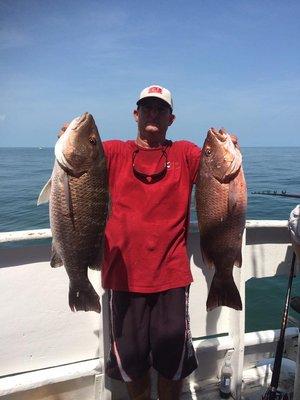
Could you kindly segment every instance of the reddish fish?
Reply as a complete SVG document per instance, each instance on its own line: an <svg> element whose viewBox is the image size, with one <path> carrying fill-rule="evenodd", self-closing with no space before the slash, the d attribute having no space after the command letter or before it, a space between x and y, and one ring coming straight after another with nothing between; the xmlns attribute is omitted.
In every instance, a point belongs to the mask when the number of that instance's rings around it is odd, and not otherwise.
<svg viewBox="0 0 300 400"><path fill-rule="evenodd" d="M55 163L51 179L46 185L39 196L38 205L50 199L50 224L53 236L51 266L55 267L64 265L68 274L70 283L69 288L69 304L72 311L83 310L101 312L99 297L88 278L88 267L99 269L102 259L104 230L106 222L108 202L108 190L106 164L101 140L94 120L91 114L85 113L73 121L61 131L55 147Z"/></svg>
<svg viewBox="0 0 300 400"><path fill-rule="evenodd" d="M215 267L215 274L213 278L207 300L207 310L211 310L219 306L227 306L238 310L242 310L242 302L237 288L234 282L232 273L234 265L241 268L242 262L241 247L245 221L247 202L247 189L242 167L242 156L238 147L236 138L227 134L224 128L218 131L211 127L204 142L196 187L196 204L201 242L201 248L204 261L206 265Z"/></svg>

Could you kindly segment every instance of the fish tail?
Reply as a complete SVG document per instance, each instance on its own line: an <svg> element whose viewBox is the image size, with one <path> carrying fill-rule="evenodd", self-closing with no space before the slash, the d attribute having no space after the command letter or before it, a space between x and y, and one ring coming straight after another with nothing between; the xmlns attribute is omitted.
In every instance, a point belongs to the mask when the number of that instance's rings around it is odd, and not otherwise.
<svg viewBox="0 0 300 400"><path fill-rule="evenodd" d="M94 311L100 314L101 310L100 299L97 293L89 281L85 286L75 287L70 285L69 292L69 305L72 311Z"/></svg>
<svg viewBox="0 0 300 400"><path fill-rule="evenodd" d="M219 278L218 274L215 274L212 281L207 300L206 305L207 307L207 311L213 310L215 308L219 306L226 306L238 310L242 310L242 304L240 295L233 279L232 275L225 280Z"/></svg>

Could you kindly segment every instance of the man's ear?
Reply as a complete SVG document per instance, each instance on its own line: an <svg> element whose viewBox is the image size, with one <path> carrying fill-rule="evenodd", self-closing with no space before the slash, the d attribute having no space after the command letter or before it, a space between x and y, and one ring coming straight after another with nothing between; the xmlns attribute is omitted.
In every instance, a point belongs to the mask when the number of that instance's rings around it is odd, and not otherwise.
<svg viewBox="0 0 300 400"><path fill-rule="evenodd" d="M173 125L172 124L176 118L174 114L172 114L170 115L169 124L167 125L171 126L169 125Z"/></svg>
<svg viewBox="0 0 300 400"><path fill-rule="evenodd" d="M133 112L133 115L136 122L138 122L138 111L136 108Z"/></svg>

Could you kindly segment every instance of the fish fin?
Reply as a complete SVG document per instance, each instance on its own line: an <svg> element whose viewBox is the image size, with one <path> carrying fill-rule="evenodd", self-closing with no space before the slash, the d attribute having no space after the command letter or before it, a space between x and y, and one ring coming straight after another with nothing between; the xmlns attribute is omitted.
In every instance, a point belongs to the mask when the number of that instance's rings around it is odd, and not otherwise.
<svg viewBox="0 0 300 400"><path fill-rule="evenodd" d="M69 304L70 308L73 312L78 311L94 311L100 314L101 310L100 299L97 293L89 281L84 285L81 284L80 287L73 287L70 283L69 292Z"/></svg>
<svg viewBox="0 0 300 400"><path fill-rule="evenodd" d="M201 250L202 260L205 265L206 266L210 268L212 268L214 265L213 261L209 258L201 246Z"/></svg>
<svg viewBox="0 0 300 400"><path fill-rule="evenodd" d="M102 266L102 258L103 252L101 251L99 251L99 257L96 258L95 261L92 262L90 266L89 264L89 268L97 271L100 271Z"/></svg>
<svg viewBox="0 0 300 400"><path fill-rule="evenodd" d="M103 258L103 251L101 250L100 249L99 253L95 259L88 267L92 270L101 270Z"/></svg>
<svg viewBox="0 0 300 400"><path fill-rule="evenodd" d="M52 178L50 178L44 186L40 193L37 201L37 205L43 204L49 202L50 197L51 187Z"/></svg>
<svg viewBox="0 0 300 400"><path fill-rule="evenodd" d="M101 242L99 248L98 253L93 261L89 266L90 269L95 270L101 270L103 258L104 250L104 234L101 239L100 238Z"/></svg>
<svg viewBox="0 0 300 400"><path fill-rule="evenodd" d="M242 304L239 292L235 284L232 276L224 281L224 280L219 278L216 273L213 278L206 303L207 311L213 310L215 308L219 306L226 306L238 310L242 310Z"/></svg>
<svg viewBox="0 0 300 400"><path fill-rule="evenodd" d="M91 270L95 270L100 271L102 266L102 257L100 261L99 259L99 262L96 261L92 263L92 264L88 266Z"/></svg>
<svg viewBox="0 0 300 400"><path fill-rule="evenodd" d="M52 251L50 263L51 267L55 268L63 265L63 262L61 258L56 251L53 245L52 247Z"/></svg>

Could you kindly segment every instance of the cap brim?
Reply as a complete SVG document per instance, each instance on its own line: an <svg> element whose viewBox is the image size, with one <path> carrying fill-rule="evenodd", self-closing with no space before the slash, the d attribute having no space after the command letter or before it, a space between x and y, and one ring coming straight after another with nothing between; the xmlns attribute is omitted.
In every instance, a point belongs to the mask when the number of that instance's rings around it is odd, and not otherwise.
<svg viewBox="0 0 300 400"><path fill-rule="evenodd" d="M149 99L158 99L162 101L164 103L172 110L173 110L171 105L165 100L162 98L158 96L145 96L147 97L143 97L143 98L138 100L136 104L139 106L140 105L146 100Z"/></svg>

